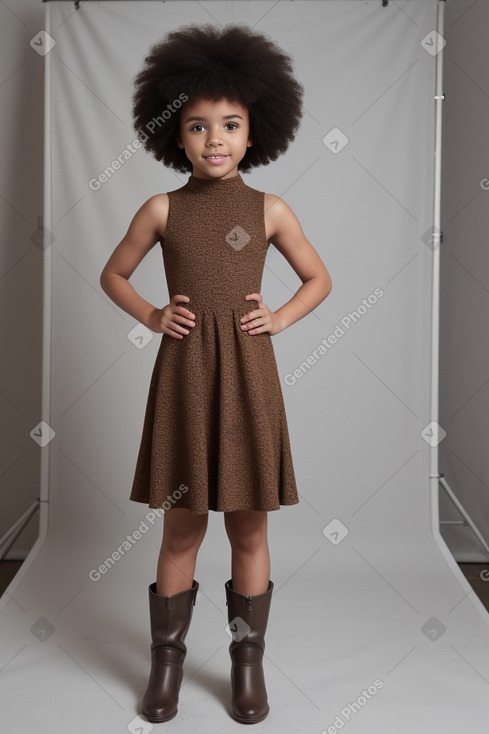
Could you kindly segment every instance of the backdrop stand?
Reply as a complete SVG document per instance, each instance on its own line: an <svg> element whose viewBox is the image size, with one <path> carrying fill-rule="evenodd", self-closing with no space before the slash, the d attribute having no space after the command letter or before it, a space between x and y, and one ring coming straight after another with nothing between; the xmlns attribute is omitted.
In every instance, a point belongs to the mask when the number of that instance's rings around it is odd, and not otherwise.
<svg viewBox="0 0 489 734"><path fill-rule="evenodd" d="M439 475L439 482L444 489L448 497L449 497L460 513L465 518L464 520L446 521L440 521L440 525L462 525L469 526L485 550L488 556L487 560L489 561L489 546L473 521L444 478L443 473Z"/></svg>
<svg viewBox="0 0 489 734"><path fill-rule="evenodd" d="M0 540L0 562L3 561L8 552L28 523L33 515L39 510L40 504L40 498L37 498L35 502L28 509L11 527Z"/></svg>

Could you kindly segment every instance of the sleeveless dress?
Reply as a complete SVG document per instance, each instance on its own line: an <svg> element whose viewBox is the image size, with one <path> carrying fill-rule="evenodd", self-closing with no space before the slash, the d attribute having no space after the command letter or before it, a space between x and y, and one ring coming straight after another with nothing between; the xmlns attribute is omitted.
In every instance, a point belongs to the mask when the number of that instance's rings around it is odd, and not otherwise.
<svg viewBox="0 0 489 734"><path fill-rule="evenodd" d="M161 243L169 296L186 295L191 300L179 303L195 314L195 327L183 325L190 331L181 340L163 333L151 377L141 438L130 498L167 511L175 507L188 508L194 515L215 511L257 510L271 511L299 502L283 398L270 332L251 335L240 328L240 318L258 307L255 300L245 300L246 294L261 293L261 282L268 245L265 229L264 193L248 186L239 175L225 179L203 179L191 175L183 187L169 192L169 211L165 236Z"/></svg>

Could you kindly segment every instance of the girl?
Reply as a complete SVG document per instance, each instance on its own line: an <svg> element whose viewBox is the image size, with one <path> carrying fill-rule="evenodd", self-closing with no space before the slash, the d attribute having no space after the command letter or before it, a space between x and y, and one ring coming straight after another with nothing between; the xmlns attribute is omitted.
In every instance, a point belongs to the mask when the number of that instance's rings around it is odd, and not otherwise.
<svg viewBox="0 0 489 734"><path fill-rule="evenodd" d="M134 126L144 147L167 166L190 175L183 187L150 197L136 213L127 232L105 265L100 280L104 292L119 306L162 338L151 378L140 447L130 499L166 510L156 581L149 586L151 636L151 671L141 710L150 722L164 722L176 716L188 631L199 584L194 579L197 554L206 532L209 510L222 512L232 552L231 578L224 584L230 634L232 716L241 723L261 722L269 712L262 662L273 585L267 539L267 513L299 502L293 467L284 404L271 338L312 311L332 290L330 274L307 239L294 213L280 197L250 188L239 174L276 159L294 138L302 113L302 85L293 77L290 57L265 36L244 25L217 27L190 25L171 32L152 48L135 80L133 107ZM304 283L287 303L272 313L259 293L268 244L278 248ZM160 241L170 301L161 309L142 299L128 282L132 272L156 243Z"/></svg>

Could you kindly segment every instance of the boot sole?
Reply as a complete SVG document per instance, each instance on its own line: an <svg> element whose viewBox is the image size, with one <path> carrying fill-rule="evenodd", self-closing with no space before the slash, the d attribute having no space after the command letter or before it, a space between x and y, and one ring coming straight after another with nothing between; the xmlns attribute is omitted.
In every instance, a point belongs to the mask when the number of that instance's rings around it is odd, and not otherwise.
<svg viewBox="0 0 489 734"><path fill-rule="evenodd" d="M174 719L178 712L178 710L176 711L170 715L165 717L160 717L150 716L146 714L143 711L143 716L149 721L152 723L161 723Z"/></svg>
<svg viewBox="0 0 489 734"><path fill-rule="evenodd" d="M237 716L236 714L232 713L232 718L238 722L240 723L247 724L251 724L258 723L262 721L268 716L269 712L269 710L268 710L261 716L257 718L251 718L247 717L247 718Z"/></svg>

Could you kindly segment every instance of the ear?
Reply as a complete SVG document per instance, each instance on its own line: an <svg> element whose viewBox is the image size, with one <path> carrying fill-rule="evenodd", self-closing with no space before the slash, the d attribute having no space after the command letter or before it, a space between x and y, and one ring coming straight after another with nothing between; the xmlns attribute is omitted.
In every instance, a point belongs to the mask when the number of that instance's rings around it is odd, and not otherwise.
<svg viewBox="0 0 489 734"><path fill-rule="evenodd" d="M176 141L177 147L182 148L184 148L184 144L178 134L176 137Z"/></svg>
<svg viewBox="0 0 489 734"><path fill-rule="evenodd" d="M252 140L253 139L249 138L247 143L247 147L251 147L253 144Z"/></svg>

